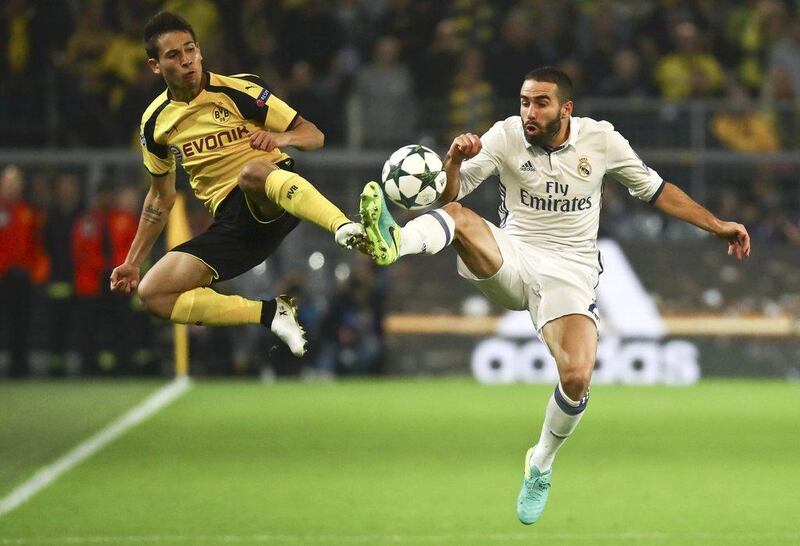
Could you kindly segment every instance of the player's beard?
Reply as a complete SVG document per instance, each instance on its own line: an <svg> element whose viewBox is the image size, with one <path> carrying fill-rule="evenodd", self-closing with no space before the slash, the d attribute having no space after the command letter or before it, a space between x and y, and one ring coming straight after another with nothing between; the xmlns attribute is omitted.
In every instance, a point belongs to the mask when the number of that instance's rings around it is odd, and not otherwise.
<svg viewBox="0 0 800 546"><path fill-rule="evenodd" d="M522 121L523 129L523 133L527 141L531 144L537 146L548 146L555 136L560 132L562 125L562 121L560 117L556 117L556 118L544 126L537 126L539 129L538 133L534 136L529 136L529 135L525 128L525 120Z"/></svg>

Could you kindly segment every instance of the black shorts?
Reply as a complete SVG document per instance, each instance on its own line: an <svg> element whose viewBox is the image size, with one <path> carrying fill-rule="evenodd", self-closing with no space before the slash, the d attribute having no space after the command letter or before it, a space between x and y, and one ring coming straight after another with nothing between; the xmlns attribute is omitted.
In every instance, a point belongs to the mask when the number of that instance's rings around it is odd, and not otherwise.
<svg viewBox="0 0 800 546"><path fill-rule="evenodd" d="M260 264L270 256L284 239L299 223L298 219L285 211L280 217L268 222L262 222L254 217L246 201L244 192L237 185L217 207L213 222L206 231L171 250L191 254L213 269L215 274L214 281L222 281L236 277ZM291 170L290 165L278 165L287 170Z"/></svg>

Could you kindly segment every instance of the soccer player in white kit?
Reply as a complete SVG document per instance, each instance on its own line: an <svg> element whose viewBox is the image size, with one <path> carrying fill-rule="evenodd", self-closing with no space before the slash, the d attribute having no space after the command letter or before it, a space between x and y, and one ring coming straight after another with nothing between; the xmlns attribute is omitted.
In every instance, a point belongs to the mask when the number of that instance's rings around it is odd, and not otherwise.
<svg viewBox="0 0 800 546"><path fill-rule="evenodd" d="M556 360L560 380L546 406L544 422L538 442L525 454L523 483L517 501L517 515L523 524L532 524L540 518L548 497L555 454L580 421L588 402L590 381L596 358L599 316L594 292L603 265L596 245L603 179L606 175L627 187L629 193L669 215L699 227L728 242L728 254L742 260L750 254L750 239L744 225L719 219L644 164L625 138L608 122L573 116L572 84L565 72L546 66L526 74L520 92L520 114L498 122L480 138L468 133L455 138L444 161L448 182L439 203L446 204L399 227L387 209L379 184L368 182L361 195L361 214L374 260L385 266L408 254L435 254L450 244L456 248L458 273L498 305L513 310L528 310L538 334ZM500 224L498 228L456 202L493 174L500 178Z"/></svg>

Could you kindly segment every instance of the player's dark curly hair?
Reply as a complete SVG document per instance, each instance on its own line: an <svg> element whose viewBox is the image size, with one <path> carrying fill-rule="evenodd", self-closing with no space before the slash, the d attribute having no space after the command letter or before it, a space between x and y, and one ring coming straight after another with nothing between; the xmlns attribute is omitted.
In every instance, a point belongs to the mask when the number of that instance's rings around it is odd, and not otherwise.
<svg viewBox="0 0 800 546"><path fill-rule="evenodd" d="M182 31L190 33L193 40L196 40L195 32L190 24L183 18L170 12L162 11L153 16L146 24L144 28L143 37L145 44L145 48L149 58L157 59L159 54L157 41L160 36L168 32L177 31Z"/></svg>
<svg viewBox="0 0 800 546"><path fill-rule="evenodd" d="M526 74L524 80L530 80L553 83L558 87L558 96L561 104L572 100L573 92L573 87L572 82L568 75L563 71L553 67L546 66L533 70Z"/></svg>

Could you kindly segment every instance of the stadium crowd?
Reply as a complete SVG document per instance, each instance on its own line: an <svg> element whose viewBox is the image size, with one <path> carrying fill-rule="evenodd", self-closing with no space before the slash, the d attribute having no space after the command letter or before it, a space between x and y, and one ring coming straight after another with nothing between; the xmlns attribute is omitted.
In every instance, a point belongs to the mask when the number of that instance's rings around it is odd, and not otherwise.
<svg viewBox="0 0 800 546"><path fill-rule="evenodd" d="M391 150L394 146L423 140L442 147L460 131L483 132L496 120L515 113L521 76L536 65L557 65L569 73L576 86L577 116L587 101L605 98L635 101L712 101L703 124L707 147L747 153L775 152L800 147L795 101L800 100L800 14L793 1L590 0L561 2L542 0L334 0L67 0L6 0L0 12L0 148L97 148L138 146L137 131L142 110L162 88L164 82L150 73L140 35L145 20L161 8L183 14L195 27L208 69L221 73L256 72L275 92L325 132L327 146ZM159 328L137 307L136 300L108 293L108 272L124 258L138 222L143 190L130 180L91 184L86 173L0 165L0 333L12 363L23 363L31 343L47 351L50 370L64 371L68 354L78 354L83 373L110 373L160 370ZM321 302L306 297L303 320L317 341L312 366L327 373L374 372L381 370L382 336L381 279L371 267L354 267L353 273ZM756 243L800 244L800 191L794 166L772 165L710 178L703 200L719 216L742 218ZM604 195L604 234L620 239L693 238L696 233L676 228L609 185ZM230 353L235 369L252 372L251 354L267 353L262 330L246 333L210 329L193 333L209 350ZM654 146L685 148L685 121L678 118ZM288 293L303 291L302 270L275 272ZM292 368L288 355L272 355L274 369ZM10 366L11 375L27 373L27 365ZM199 224L209 221L205 213L190 216ZM64 323L74 324L81 335L65 331Z"/></svg>
<svg viewBox="0 0 800 546"><path fill-rule="evenodd" d="M761 109L746 121L764 150L796 145L794 133L786 136L769 107L775 101L796 99L800 93L800 22L794 2L775 0L722 1L658 0L591 0L560 2L541 0L451 0L334 0L89 0L58 2L43 0L8 0L0 13L0 66L4 75L0 88L2 145L117 146L132 143L143 105L160 91L161 82L150 75L140 37L145 19L161 8L183 14L197 29L208 68L221 73L258 72L273 90L322 128L332 146L345 142L348 103L360 102L360 144L379 148L405 142L420 131L431 130L441 139L466 129L481 133L515 101L521 75L534 66L557 65L571 74L578 97L649 97L676 100L738 96L761 100ZM721 145L735 149L748 146L721 135ZM723 120L714 123L714 134L727 133Z"/></svg>

